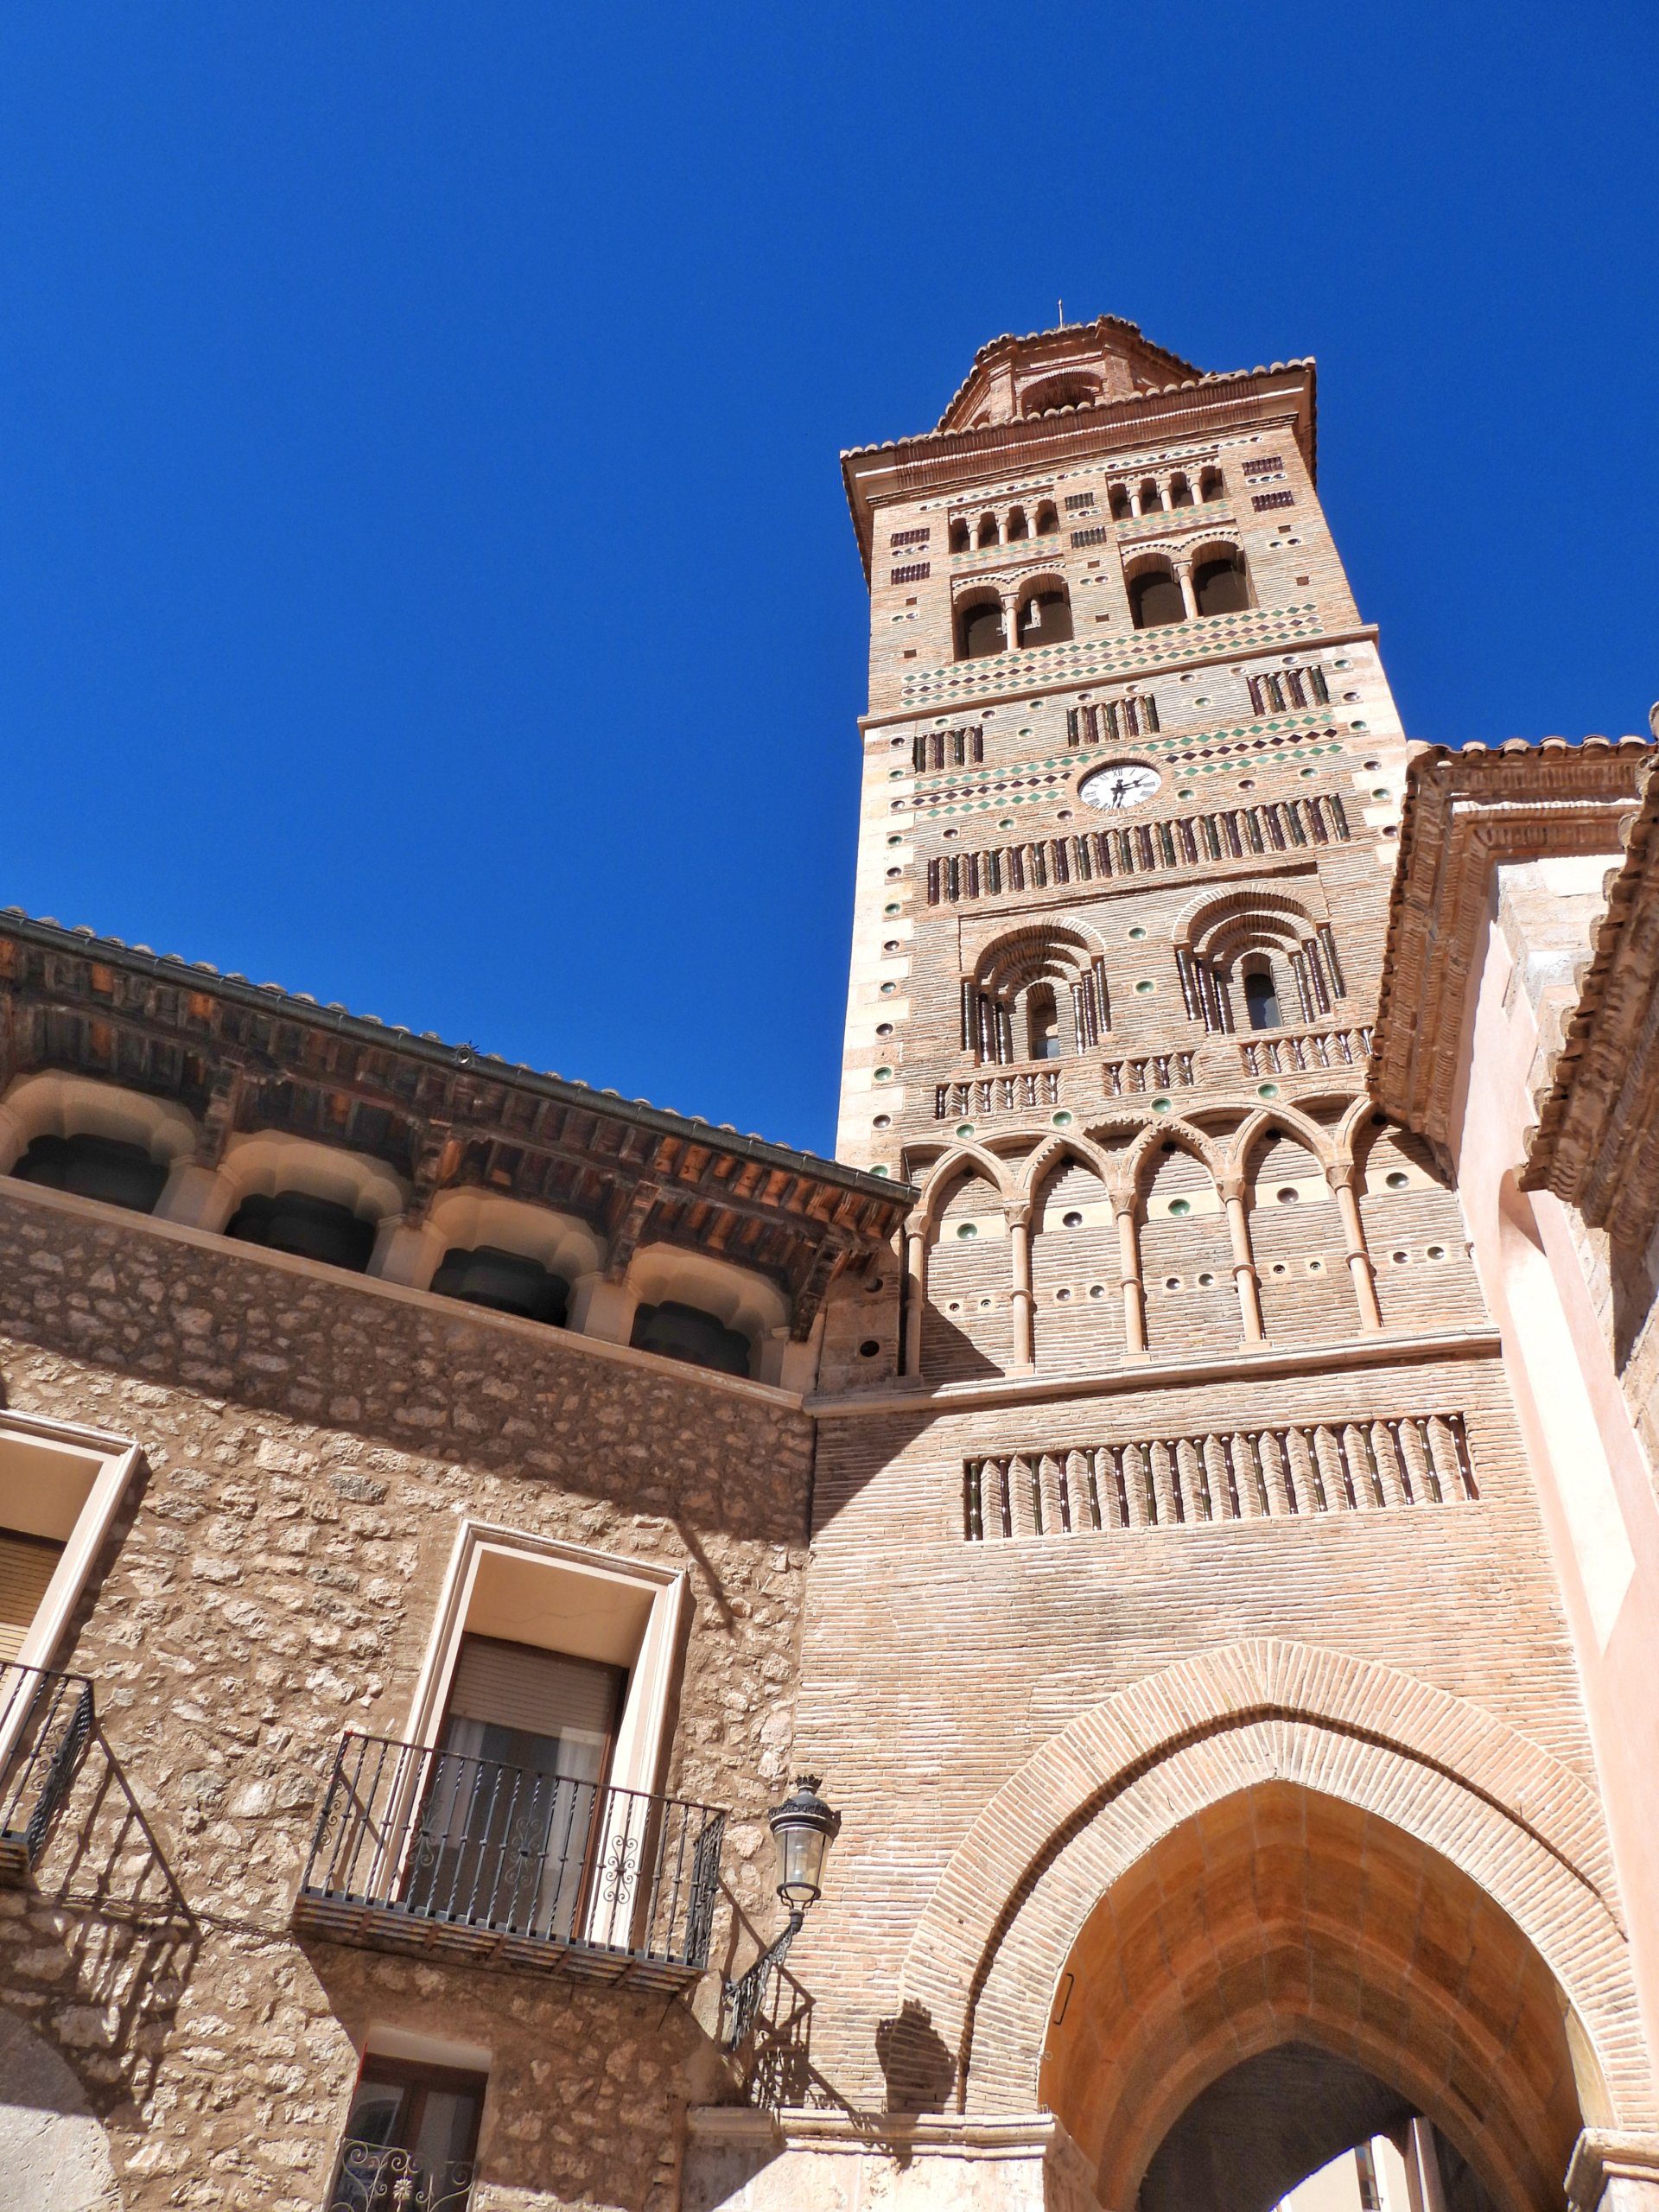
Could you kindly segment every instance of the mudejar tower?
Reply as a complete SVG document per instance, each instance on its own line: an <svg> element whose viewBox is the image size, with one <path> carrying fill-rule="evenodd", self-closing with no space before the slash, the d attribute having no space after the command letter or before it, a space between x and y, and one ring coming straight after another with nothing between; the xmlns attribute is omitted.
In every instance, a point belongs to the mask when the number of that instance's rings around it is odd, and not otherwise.
<svg viewBox="0 0 1659 2212"><path fill-rule="evenodd" d="M852 2205L872 2151L849 2113L886 2113L916 2202L1176 2207L1223 2134L1249 2159L1241 2104L1313 2165L1330 2131L1403 2110L1432 2121L1465 2197L1558 2203L1566 2159L1633 2032L1630 1977L1606 1926L1549 1934L1583 1897L1494 1776L1535 1763L1532 1795L1579 1798L1592 1770L1573 1665L1498 1353L1444 1162L1377 1111L1366 1084L1408 750L1370 627L1357 607L1317 495L1313 365L1206 375L1108 318L985 346L935 430L846 454L843 476L873 600L869 693L838 1152L918 1192L896 1250L832 1300L820 1372L814 1531L796 1738L846 1815L833 1881L790 1963L812 1996L811 2036L776 2154L730 2203Z"/></svg>

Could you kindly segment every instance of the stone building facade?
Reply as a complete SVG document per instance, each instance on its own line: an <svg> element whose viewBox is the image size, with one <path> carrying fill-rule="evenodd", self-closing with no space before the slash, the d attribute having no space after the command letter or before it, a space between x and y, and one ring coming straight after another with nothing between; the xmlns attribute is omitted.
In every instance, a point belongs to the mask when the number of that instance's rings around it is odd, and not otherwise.
<svg viewBox="0 0 1659 2212"><path fill-rule="evenodd" d="M1652 1160L1651 747L1634 740L1447 755L1408 745L1319 502L1313 364L1208 376L1113 318L986 346L934 431L843 457L873 611L838 1163L817 1160L57 925L0 916L0 1631L9 1630L0 1806L0 2176L42 2206L800 2212L1269 2206L1336 2152L1397 2133L1424 2212L1659 2202L1659 1521L1652 1480L1659 1178ZM764 1812L804 1764L842 1815L821 1897L785 1953Z"/></svg>

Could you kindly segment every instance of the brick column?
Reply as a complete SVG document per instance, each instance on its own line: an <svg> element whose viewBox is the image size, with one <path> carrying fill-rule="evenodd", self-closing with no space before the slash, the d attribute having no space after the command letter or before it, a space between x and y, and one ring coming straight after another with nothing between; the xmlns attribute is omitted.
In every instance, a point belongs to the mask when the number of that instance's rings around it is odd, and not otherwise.
<svg viewBox="0 0 1659 2212"><path fill-rule="evenodd" d="M926 1294L926 1239L924 1218L914 1214L906 1220L904 1230L905 1316L903 1351L904 1373L908 1376L918 1376L921 1373L923 1317Z"/></svg>
<svg viewBox="0 0 1659 2212"><path fill-rule="evenodd" d="M1250 1344L1266 1340L1261 1305L1259 1281L1254 1262L1244 1200L1243 1178L1226 1178L1220 1189L1225 1205L1232 1254L1233 1273L1240 1306L1244 1342Z"/></svg>
<svg viewBox="0 0 1659 2212"><path fill-rule="evenodd" d="M1012 1293L1015 1366L1029 1369L1034 1365L1033 1293L1032 1284L1029 1205L1011 1208L1007 1215L1011 1248Z"/></svg>
<svg viewBox="0 0 1659 2212"><path fill-rule="evenodd" d="M1143 1362L1148 1357L1146 1324L1145 1297L1141 1271L1135 1200L1131 1195L1113 1199L1120 1240L1121 1273L1126 1358Z"/></svg>
<svg viewBox="0 0 1659 2212"><path fill-rule="evenodd" d="M1176 566L1175 573L1182 594L1188 619L1197 619L1199 613L1193 587L1190 563L1182 563Z"/></svg>
<svg viewBox="0 0 1659 2212"><path fill-rule="evenodd" d="M1353 1162L1342 1162L1326 1168L1326 1178L1338 1199L1344 1240L1345 1255L1354 1287L1362 1331L1381 1331L1382 1323L1376 1287L1374 1268L1369 1255L1354 1181L1357 1171Z"/></svg>

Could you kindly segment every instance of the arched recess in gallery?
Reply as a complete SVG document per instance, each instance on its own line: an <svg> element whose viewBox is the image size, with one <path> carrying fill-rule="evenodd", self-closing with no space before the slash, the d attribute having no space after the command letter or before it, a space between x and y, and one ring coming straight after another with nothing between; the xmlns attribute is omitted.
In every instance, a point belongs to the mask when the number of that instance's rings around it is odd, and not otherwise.
<svg viewBox="0 0 1659 2212"><path fill-rule="evenodd" d="M1079 1717L1027 1761L984 1810L945 1870L911 1940L903 1978L906 2002L954 2058L950 2103L969 2115L1052 2110L1093 2170L1100 2203L1155 2212L1261 2212L1351 2145L1421 2118L1442 2146L1447 2212L1542 2212L1560 2204L1561 2178L1584 2127L1651 2128L1653 2100L1607 1850L1593 1796L1553 1755L1478 1709L1389 1667L1265 1639L1178 1663Z"/></svg>

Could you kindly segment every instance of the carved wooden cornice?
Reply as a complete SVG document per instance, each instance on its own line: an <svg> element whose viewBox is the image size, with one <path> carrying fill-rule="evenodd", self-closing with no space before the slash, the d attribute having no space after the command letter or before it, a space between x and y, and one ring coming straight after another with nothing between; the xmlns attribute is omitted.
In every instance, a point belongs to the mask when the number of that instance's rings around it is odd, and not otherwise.
<svg viewBox="0 0 1659 2212"><path fill-rule="evenodd" d="M1548 1189L1598 1227L1616 1222L1620 1243L1644 1247L1659 1219L1659 779L1649 776L1639 810L1625 823L1624 861L1612 882L1578 1002L1551 1070L1553 1080L1539 1099L1539 1122L1522 1179L1528 1189Z"/></svg>
<svg viewBox="0 0 1659 2212"><path fill-rule="evenodd" d="M1618 850L1625 824L1635 813L1656 753L1644 739L1588 737L1576 746L1554 737L1535 746L1515 740L1497 749L1422 747L1408 764L1399 858L1392 893L1369 1087L1384 1111L1439 1145L1446 1145L1465 1034L1469 984L1490 913L1491 873L1502 864Z"/></svg>
<svg viewBox="0 0 1659 2212"><path fill-rule="evenodd" d="M618 1249L662 1241L709 1253L772 1276L791 1293L792 1332L804 1338L836 1270L887 1243L917 1196L905 1185L505 1061L185 962L8 912L0 915L0 1096L18 1077L48 1070L79 1074L180 1103L199 1121L203 1162L215 1165L230 1135L276 1130L371 1156L389 1165L411 1185L413 1219L444 1189L483 1189L582 1217Z"/></svg>

